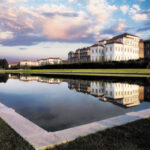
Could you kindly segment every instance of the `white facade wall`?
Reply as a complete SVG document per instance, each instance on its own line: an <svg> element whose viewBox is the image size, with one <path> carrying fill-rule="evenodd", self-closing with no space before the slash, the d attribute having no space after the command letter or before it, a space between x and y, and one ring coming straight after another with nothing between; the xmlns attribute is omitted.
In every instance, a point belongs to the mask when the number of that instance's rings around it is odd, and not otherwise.
<svg viewBox="0 0 150 150"><path fill-rule="evenodd" d="M108 61L113 61L114 59L114 44L107 44L106 46L105 44L104 53L104 60L106 61L110 60Z"/></svg>
<svg viewBox="0 0 150 150"><path fill-rule="evenodd" d="M104 93L104 87L103 82L98 82L94 81L90 83L90 87L91 91L90 89L90 94L97 97L102 96Z"/></svg>
<svg viewBox="0 0 150 150"><path fill-rule="evenodd" d="M20 66L38 66L40 64L38 62L30 61L21 61L20 64Z"/></svg>
<svg viewBox="0 0 150 150"><path fill-rule="evenodd" d="M8 68L18 67L17 66L18 64L8 64Z"/></svg>
<svg viewBox="0 0 150 150"><path fill-rule="evenodd" d="M105 45L104 46L103 50L104 60L109 61L117 61L128 60L132 60L139 59L139 39L140 41L139 37L134 36L130 35L126 35L126 36L119 37L114 39L111 39L112 42L108 43L106 43L105 39L104 41L100 41L99 44ZM92 50L91 53L91 61L93 56L94 60L95 62L97 57L98 59L100 55L99 53L95 51L96 52L92 54ZM96 48L92 48L92 49L96 49L99 47L94 47ZM116 41L118 42L115 42Z"/></svg>
<svg viewBox="0 0 150 150"><path fill-rule="evenodd" d="M139 86L137 85L133 85L121 83L107 83L109 84L105 84L105 97L114 99L115 100L117 101L115 102L123 105L126 105L128 107L134 106L140 104L139 95ZM117 100L117 99L121 99L122 100Z"/></svg>
<svg viewBox="0 0 150 150"><path fill-rule="evenodd" d="M42 60L38 60L39 66L46 65L46 59L40 59Z"/></svg>
<svg viewBox="0 0 150 150"><path fill-rule="evenodd" d="M13 66L10 64L9 63L8 68L11 68Z"/></svg>
<svg viewBox="0 0 150 150"><path fill-rule="evenodd" d="M31 65L34 66L39 66L39 63L37 61L33 62L35 61L31 62Z"/></svg>
<svg viewBox="0 0 150 150"><path fill-rule="evenodd" d="M103 61L104 59L104 50L103 46L93 46L95 47L90 47L90 61L94 62L99 61Z"/></svg>
<svg viewBox="0 0 150 150"><path fill-rule="evenodd" d="M39 77L37 76L25 76L21 75L20 78L20 80L25 81L38 81Z"/></svg>
<svg viewBox="0 0 150 150"><path fill-rule="evenodd" d="M61 59L51 58L47 58L49 59L42 59L38 61L40 66L45 65L53 64L57 64L61 63Z"/></svg>
<svg viewBox="0 0 150 150"><path fill-rule="evenodd" d="M58 64L62 62L60 61L62 60L58 59L53 58L55 59L51 58L49 59L47 59L47 64Z"/></svg>
<svg viewBox="0 0 150 150"><path fill-rule="evenodd" d="M134 37L133 39L132 35L129 39L129 37L125 37L117 39L117 41L124 43L122 44L114 43L114 60L117 61L126 60L130 60L139 59L139 39L138 37Z"/></svg>
<svg viewBox="0 0 150 150"><path fill-rule="evenodd" d="M92 83L91 81L90 87L91 89L90 94L96 97L102 97L103 100L109 99L115 102L116 103L123 105L127 107L135 106L140 104L139 95L139 86L137 85L132 85L124 83L107 83L93 81Z"/></svg>
<svg viewBox="0 0 150 150"><path fill-rule="evenodd" d="M60 84L61 83L61 79L50 78L40 77L39 78L38 82L42 82L50 84Z"/></svg>

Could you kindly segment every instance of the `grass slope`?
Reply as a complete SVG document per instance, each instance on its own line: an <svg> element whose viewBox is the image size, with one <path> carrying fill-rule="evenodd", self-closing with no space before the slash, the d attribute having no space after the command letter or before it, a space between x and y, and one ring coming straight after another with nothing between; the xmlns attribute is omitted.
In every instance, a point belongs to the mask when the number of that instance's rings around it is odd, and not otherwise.
<svg viewBox="0 0 150 150"><path fill-rule="evenodd" d="M34 148L21 137L11 128L0 118L0 150L34 150Z"/></svg>
<svg viewBox="0 0 150 150"><path fill-rule="evenodd" d="M81 137L73 141L66 144L63 144L47 150L149 150L150 148L150 119L144 119L142 120L141 120L121 126L112 128L99 132L95 133L97 134L93 134L83 137Z"/></svg>

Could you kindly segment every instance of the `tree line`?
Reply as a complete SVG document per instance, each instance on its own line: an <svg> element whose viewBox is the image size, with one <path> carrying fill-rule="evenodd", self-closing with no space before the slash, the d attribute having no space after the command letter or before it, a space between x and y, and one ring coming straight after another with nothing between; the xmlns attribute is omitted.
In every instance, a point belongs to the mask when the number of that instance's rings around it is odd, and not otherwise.
<svg viewBox="0 0 150 150"><path fill-rule="evenodd" d="M140 59L138 60L121 61L114 61L98 62L94 62L78 63L74 63L58 64L54 64L42 66L34 67L30 67L33 69L105 69L126 68L150 68L150 59Z"/></svg>

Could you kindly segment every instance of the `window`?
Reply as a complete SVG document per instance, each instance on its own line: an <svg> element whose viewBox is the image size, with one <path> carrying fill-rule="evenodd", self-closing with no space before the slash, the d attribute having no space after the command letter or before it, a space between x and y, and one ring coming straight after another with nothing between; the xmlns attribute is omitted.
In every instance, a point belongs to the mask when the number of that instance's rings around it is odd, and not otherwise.
<svg viewBox="0 0 150 150"><path fill-rule="evenodd" d="M112 90L110 93L111 97L112 95Z"/></svg>
<svg viewBox="0 0 150 150"><path fill-rule="evenodd" d="M116 97L118 94L116 91L115 93Z"/></svg>

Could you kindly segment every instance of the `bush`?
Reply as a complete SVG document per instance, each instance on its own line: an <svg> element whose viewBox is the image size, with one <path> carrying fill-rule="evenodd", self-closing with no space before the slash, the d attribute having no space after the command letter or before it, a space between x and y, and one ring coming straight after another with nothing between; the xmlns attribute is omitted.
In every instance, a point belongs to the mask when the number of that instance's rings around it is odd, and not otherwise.
<svg viewBox="0 0 150 150"><path fill-rule="evenodd" d="M140 60L136 60L122 61L116 61L94 62L81 63L77 63L61 64L56 64L48 65L37 67L32 67L32 69L105 69L122 68L147 68L148 65L150 61L149 59L138 59Z"/></svg>

